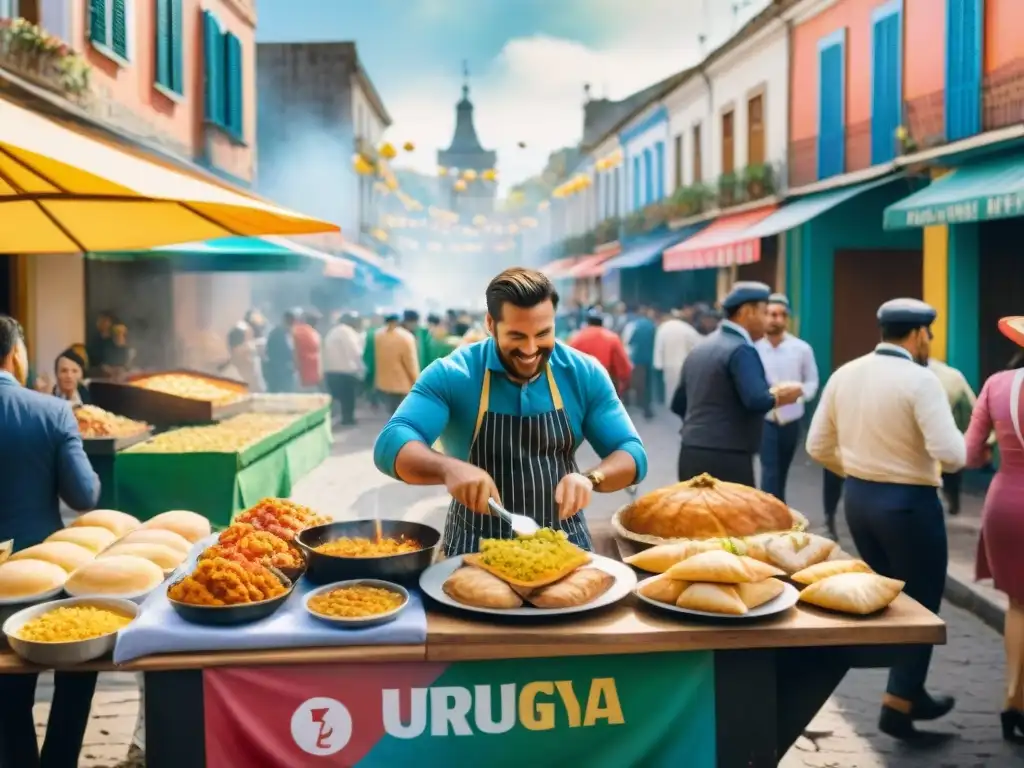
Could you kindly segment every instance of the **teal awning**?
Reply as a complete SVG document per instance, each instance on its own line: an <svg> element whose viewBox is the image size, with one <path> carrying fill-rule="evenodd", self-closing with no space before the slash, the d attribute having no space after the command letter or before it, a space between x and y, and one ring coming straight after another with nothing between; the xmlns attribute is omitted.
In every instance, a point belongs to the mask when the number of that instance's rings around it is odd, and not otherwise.
<svg viewBox="0 0 1024 768"><path fill-rule="evenodd" d="M972 222L1024 216L1024 154L994 158L963 166L934 181L930 185L887 207L884 213L884 229L899 229Z"/></svg>
<svg viewBox="0 0 1024 768"><path fill-rule="evenodd" d="M297 271L319 266L325 276L352 279L355 274L355 266L350 260L334 256L287 239L268 236L264 237L231 237L161 247L140 251L89 253L86 258L103 261L129 261L143 259L162 259L170 261L176 270L184 272L240 272Z"/></svg>

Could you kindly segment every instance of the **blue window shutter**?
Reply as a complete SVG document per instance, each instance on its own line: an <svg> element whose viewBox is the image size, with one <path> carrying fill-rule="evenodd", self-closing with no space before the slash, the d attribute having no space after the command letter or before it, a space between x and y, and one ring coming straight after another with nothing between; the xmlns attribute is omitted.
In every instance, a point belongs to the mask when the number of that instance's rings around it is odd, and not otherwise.
<svg viewBox="0 0 1024 768"><path fill-rule="evenodd" d="M240 39L230 33L225 35L226 70L225 75L225 102L226 112L225 127L235 136L241 139L243 123L242 109L243 103L243 86L242 49Z"/></svg>
<svg viewBox="0 0 1024 768"><path fill-rule="evenodd" d="M633 176L632 180L633 200L633 210L636 211L642 207L641 198L640 176L641 172L640 157L638 156L633 158Z"/></svg>
<svg viewBox="0 0 1024 768"><path fill-rule="evenodd" d="M182 0L168 0L170 13L169 17L170 61L169 65L170 73L170 89L179 94L184 94L183 35L183 5Z"/></svg>
<svg viewBox="0 0 1024 768"><path fill-rule="evenodd" d="M896 155L895 133L902 119L901 86L902 53L901 48L901 15L898 11L876 19L873 25L872 100L871 137L871 162L875 164L891 161Z"/></svg>
<svg viewBox="0 0 1024 768"><path fill-rule="evenodd" d="M171 88L170 49L171 45L170 32L170 0L155 0L155 54L156 58L155 75L156 83L166 88Z"/></svg>
<svg viewBox="0 0 1024 768"><path fill-rule="evenodd" d="M124 59L128 59L128 36L126 6L126 0L110 0L112 9L111 13L110 46L114 53Z"/></svg>
<svg viewBox="0 0 1024 768"><path fill-rule="evenodd" d="M205 112L207 121L222 126L224 122L224 87L222 47L222 35L219 24L215 16L210 11L204 11L204 53L205 75Z"/></svg>
<svg viewBox="0 0 1024 768"><path fill-rule="evenodd" d="M952 141L975 135L981 131L983 0L947 0L946 13L947 29L945 126L947 140Z"/></svg>
<svg viewBox="0 0 1024 768"><path fill-rule="evenodd" d="M838 40L821 46L819 50L819 126L817 166L819 179L827 178L842 173L845 168L845 34L842 30Z"/></svg>
<svg viewBox="0 0 1024 768"><path fill-rule="evenodd" d="M106 11L106 0L90 0L90 14L89 19L90 23L89 36L91 41L103 45L110 45L107 36Z"/></svg>
<svg viewBox="0 0 1024 768"><path fill-rule="evenodd" d="M644 205L650 205L654 200L653 160L651 149L647 148L643 152L644 170Z"/></svg>
<svg viewBox="0 0 1024 768"><path fill-rule="evenodd" d="M665 145L663 141L659 141L656 145L656 173L657 185L656 198L659 202L665 198L665 170L664 166L665 154Z"/></svg>

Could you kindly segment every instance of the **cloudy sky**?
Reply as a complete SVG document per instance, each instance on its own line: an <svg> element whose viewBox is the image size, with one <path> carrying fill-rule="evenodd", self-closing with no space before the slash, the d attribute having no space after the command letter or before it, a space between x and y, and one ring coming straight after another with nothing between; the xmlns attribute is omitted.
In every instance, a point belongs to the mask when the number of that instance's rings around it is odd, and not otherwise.
<svg viewBox="0 0 1024 768"><path fill-rule="evenodd" d="M498 150L503 187L539 172L551 150L578 142L582 128L583 85L590 83L594 97L620 98L696 62L700 55L699 35L706 35L708 49L725 39L768 0L259 0L258 40L270 42L301 41L356 41L361 60L395 121L387 137L398 143L412 141L418 146L406 163L431 174L436 167L436 150L449 144L454 126L454 106L460 97L462 59L468 60L478 133L485 147Z"/></svg>

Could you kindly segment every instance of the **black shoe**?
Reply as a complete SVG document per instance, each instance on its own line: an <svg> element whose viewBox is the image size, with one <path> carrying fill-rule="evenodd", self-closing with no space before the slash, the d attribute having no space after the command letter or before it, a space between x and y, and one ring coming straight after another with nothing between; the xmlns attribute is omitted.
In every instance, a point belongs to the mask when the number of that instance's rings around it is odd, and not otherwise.
<svg viewBox="0 0 1024 768"><path fill-rule="evenodd" d="M887 706L883 706L879 720L879 730L886 735L912 746L925 748L939 745L953 738L953 734L918 730L915 726L913 718L909 715Z"/></svg>
<svg viewBox="0 0 1024 768"><path fill-rule="evenodd" d="M1018 744L1024 744L1024 713L1011 709L1001 712L1001 722L1003 739L1010 742Z"/></svg>
<svg viewBox="0 0 1024 768"><path fill-rule="evenodd" d="M949 713L955 706L955 697L941 695L934 698L926 693L913 702L910 717L913 721L928 721L940 718Z"/></svg>

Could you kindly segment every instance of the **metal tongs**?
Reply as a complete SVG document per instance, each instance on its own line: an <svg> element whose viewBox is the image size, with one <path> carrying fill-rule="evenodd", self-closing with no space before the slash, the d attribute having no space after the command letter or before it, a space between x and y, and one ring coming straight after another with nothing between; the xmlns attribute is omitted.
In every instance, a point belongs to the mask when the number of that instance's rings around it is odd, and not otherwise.
<svg viewBox="0 0 1024 768"><path fill-rule="evenodd" d="M534 534L539 530L540 526L533 520L525 515L513 514L508 511L493 498L488 498L488 506L492 513L502 519L509 524L515 534L519 536L529 536Z"/></svg>

